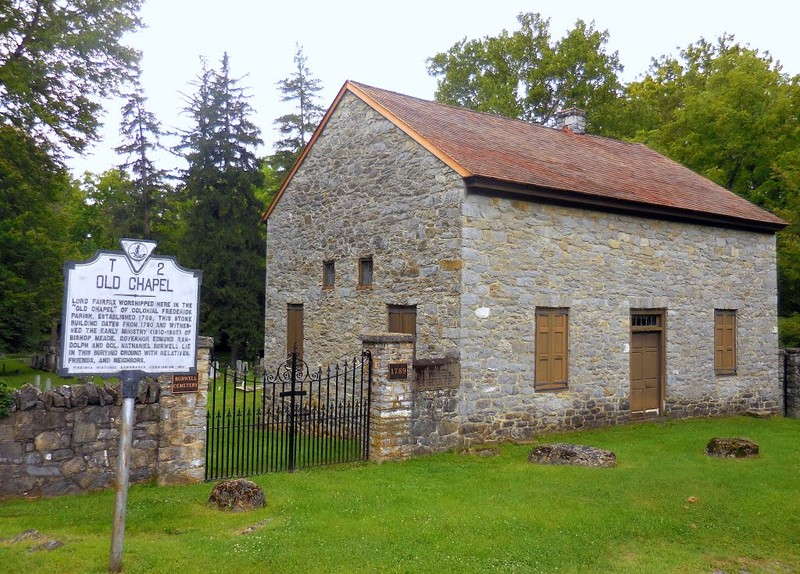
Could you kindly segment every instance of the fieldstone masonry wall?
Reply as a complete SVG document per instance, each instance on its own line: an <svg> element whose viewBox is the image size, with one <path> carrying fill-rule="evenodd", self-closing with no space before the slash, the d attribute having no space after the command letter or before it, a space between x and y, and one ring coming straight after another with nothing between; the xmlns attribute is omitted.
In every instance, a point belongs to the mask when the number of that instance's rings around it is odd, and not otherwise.
<svg viewBox="0 0 800 574"><path fill-rule="evenodd" d="M458 413L457 388L418 390L415 384L415 372L412 368L415 338L411 335L386 333L373 335L362 335L363 349L371 353L373 379L371 405L370 432L370 459L377 462L403 459L415 455L440 451L460 444ZM406 364L408 375L406 379L389 379L389 364Z"/></svg>
<svg viewBox="0 0 800 574"><path fill-rule="evenodd" d="M266 340L265 357L285 357L287 303L304 305L304 356L323 365L335 363L359 347L359 334L382 332L388 328L387 305L417 306L416 357L428 359L458 356L459 345L460 233L460 204L464 191L463 180L433 155L352 94L346 94L297 172L267 222ZM373 259L373 284L367 288L358 288L358 262L367 256ZM335 270L334 286L322 288L323 262L332 262Z"/></svg>
<svg viewBox="0 0 800 574"><path fill-rule="evenodd" d="M161 402L158 452L157 479L158 484L184 484L202 481L205 477L205 448L210 355L213 347L213 339L209 337L199 337L197 349L198 393L172 394L170 377L161 377Z"/></svg>
<svg viewBox="0 0 800 574"><path fill-rule="evenodd" d="M15 391L16 407L10 416L0 419L0 496L55 496L112 487L116 477L116 464L122 399L120 385L86 383L59 387L43 393L31 385ZM210 338L200 337L198 343L199 393L172 395L170 376L140 383L136 403L130 462L130 482L155 480L160 484L197 482L204 479L205 416L208 380L208 360L212 342Z"/></svg>
<svg viewBox="0 0 800 574"><path fill-rule="evenodd" d="M411 432L413 398L412 379L389 380L389 365L393 363L404 363L410 367L413 358L414 340L413 335L386 334L362 335L363 351L370 351L372 364L372 381L370 423L370 460L378 462L408 458L414 454Z"/></svg>
<svg viewBox="0 0 800 574"><path fill-rule="evenodd" d="M718 415L753 409L782 412L782 396L777 357L777 290L774 235L672 222L480 195L470 193L464 201L461 368L465 443L526 437L543 432L629 421L631 310L663 311L665 319L664 414L677 417ZM568 387L561 391L537 392L534 383L535 350L533 333L536 307L566 308L568 312ZM737 373L731 377L714 374L714 309L737 310Z"/></svg>
<svg viewBox="0 0 800 574"><path fill-rule="evenodd" d="M783 349L783 362L786 397L786 416L793 418L800 418L800 349Z"/></svg>

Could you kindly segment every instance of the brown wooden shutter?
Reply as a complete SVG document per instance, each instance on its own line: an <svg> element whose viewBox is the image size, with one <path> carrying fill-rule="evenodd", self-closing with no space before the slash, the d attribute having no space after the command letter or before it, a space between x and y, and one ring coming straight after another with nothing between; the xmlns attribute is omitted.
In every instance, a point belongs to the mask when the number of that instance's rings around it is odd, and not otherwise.
<svg viewBox="0 0 800 574"><path fill-rule="evenodd" d="M714 343L715 351L715 373L721 375L725 375L736 374L736 310L715 310L715 339Z"/></svg>
<svg viewBox="0 0 800 574"><path fill-rule="evenodd" d="M390 305L388 309L388 328L389 332L400 333L404 333L416 335L416 306L400 306Z"/></svg>
<svg viewBox="0 0 800 574"><path fill-rule="evenodd" d="M366 289L367 288L371 288L373 283L373 260L371 256L367 258L363 258L359 260L358 275L358 288Z"/></svg>
<svg viewBox="0 0 800 574"><path fill-rule="evenodd" d="M568 314L566 309L556 309L542 308L536 310L535 361L535 386L537 390L545 390L563 388L567 386L568 363Z"/></svg>

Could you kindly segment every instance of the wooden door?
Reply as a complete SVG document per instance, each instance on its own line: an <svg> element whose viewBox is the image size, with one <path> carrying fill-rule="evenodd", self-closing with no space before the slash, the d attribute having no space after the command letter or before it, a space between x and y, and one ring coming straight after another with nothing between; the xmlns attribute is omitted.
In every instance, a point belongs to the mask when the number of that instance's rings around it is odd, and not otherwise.
<svg viewBox="0 0 800 574"><path fill-rule="evenodd" d="M303 328L303 304L289 304L287 307L287 355L291 354L296 345L298 357L302 361L303 353L303 339L304 335Z"/></svg>
<svg viewBox="0 0 800 574"><path fill-rule="evenodd" d="M661 392L662 370L663 369L661 332L633 332L631 339L630 365L631 373L630 409L632 413L659 413L661 404Z"/></svg>

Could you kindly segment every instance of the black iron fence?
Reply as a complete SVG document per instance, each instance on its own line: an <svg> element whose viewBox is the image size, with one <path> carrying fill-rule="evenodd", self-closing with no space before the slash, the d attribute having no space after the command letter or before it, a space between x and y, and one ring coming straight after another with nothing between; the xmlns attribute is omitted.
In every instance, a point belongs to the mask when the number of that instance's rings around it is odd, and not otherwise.
<svg viewBox="0 0 800 574"><path fill-rule="evenodd" d="M311 372L307 364L294 352L272 373L243 373L231 368L212 367L209 385L205 463L205 480L246 476L337 463L367 460L369 456L369 422L371 379L371 358L368 352L336 366Z"/></svg>

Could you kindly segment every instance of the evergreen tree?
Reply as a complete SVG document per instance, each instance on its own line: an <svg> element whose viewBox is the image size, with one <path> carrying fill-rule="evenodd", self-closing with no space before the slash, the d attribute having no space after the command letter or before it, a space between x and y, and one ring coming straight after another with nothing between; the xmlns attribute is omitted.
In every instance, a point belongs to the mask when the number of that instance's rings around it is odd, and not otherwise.
<svg viewBox="0 0 800 574"><path fill-rule="evenodd" d="M152 158L162 148L160 138L164 135L160 123L153 114L146 109L146 100L138 80L122 109L122 117L120 132L124 139L123 144L114 149L119 153L126 156L126 161L120 165L120 170L132 173L131 186L130 209L125 211L125 224L118 222L128 237L153 238L152 232L153 218L163 211L168 186L166 180L168 175L166 171L157 168Z"/></svg>
<svg viewBox="0 0 800 574"><path fill-rule="evenodd" d="M241 354L261 349L263 341L264 235L258 219L265 206L256 198L255 191L262 183L263 176L253 149L261 142L258 129L249 119L253 112L239 80L231 77L228 57L225 53L219 70L209 70L204 62L202 71L193 84L196 90L187 100L185 111L193 120L194 127L182 134L179 150L183 151L190 166L182 174L182 190L186 201L185 227L179 251L179 259L183 265L203 270L200 317L202 333L214 336L219 346L230 347L233 361Z"/></svg>
<svg viewBox="0 0 800 574"><path fill-rule="evenodd" d="M318 93L323 89L320 80L313 77L307 65L307 59L303 53L302 47L298 45L294 60L296 68L292 75L278 82L282 102L295 102L295 112L281 116L274 121L282 137L275 144L275 153L269 161L281 176L281 182L286 176L314 132L325 111L317 102L319 98Z"/></svg>

